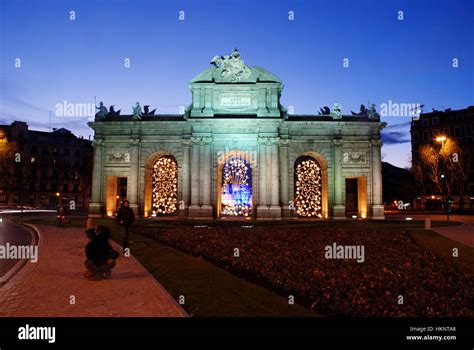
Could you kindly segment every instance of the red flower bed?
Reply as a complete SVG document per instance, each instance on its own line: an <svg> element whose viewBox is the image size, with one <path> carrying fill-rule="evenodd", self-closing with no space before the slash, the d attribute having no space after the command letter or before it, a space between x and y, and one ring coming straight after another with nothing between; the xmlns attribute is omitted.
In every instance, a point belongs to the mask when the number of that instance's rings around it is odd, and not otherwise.
<svg viewBox="0 0 474 350"><path fill-rule="evenodd" d="M196 256L201 256L270 285L280 291L300 297L309 306L326 315L351 316L474 316L474 282L471 277L461 272L448 262L437 257L414 244L401 229L359 229L347 226L341 227L290 228L266 227L244 228L238 226L229 227L196 228L195 227L158 228L148 232L151 237ZM335 242L339 245L363 245L365 249L365 261L359 264L354 260L327 260L324 255L326 246ZM234 248L239 248L239 257L234 257ZM399 304L399 295L403 295L403 304Z"/></svg>

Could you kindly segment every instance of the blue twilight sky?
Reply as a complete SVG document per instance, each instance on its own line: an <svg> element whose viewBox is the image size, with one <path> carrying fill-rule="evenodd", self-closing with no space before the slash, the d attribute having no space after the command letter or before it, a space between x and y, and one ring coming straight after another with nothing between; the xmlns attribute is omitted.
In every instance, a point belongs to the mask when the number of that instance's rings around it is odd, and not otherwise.
<svg viewBox="0 0 474 350"><path fill-rule="evenodd" d="M460 109L474 104L474 0L433 0L271 1L253 0L214 1L36 0L0 0L0 125L23 119L34 129L48 130L50 109L52 127L66 127L78 135L89 136L93 131L86 125L87 117L55 117L55 106L59 103L94 103L94 97L127 113L131 113L131 106L137 101L157 109L157 113L178 113L180 106L186 106L192 101L187 82L201 71L209 67L209 61L215 55L228 54L236 46L247 65L263 67L281 78L285 85L282 95L282 104L293 107L296 114L315 114L321 106L341 102L345 114L359 110L360 104L376 103L378 111L383 103L422 103L425 111L446 108ZM384 130L383 159L399 166L409 166L409 117L391 116L382 118L390 125ZM130 58L131 68L124 68L125 58ZM349 68L343 68L343 58L349 58ZM459 68L452 68L453 57L458 59ZM184 11L185 21L179 21L179 11ZM294 20L288 20L288 11L294 11ZM398 20L398 11L403 11L404 20ZM70 11L75 11L75 21L70 20ZM21 59L21 67L15 67L17 57Z"/></svg>

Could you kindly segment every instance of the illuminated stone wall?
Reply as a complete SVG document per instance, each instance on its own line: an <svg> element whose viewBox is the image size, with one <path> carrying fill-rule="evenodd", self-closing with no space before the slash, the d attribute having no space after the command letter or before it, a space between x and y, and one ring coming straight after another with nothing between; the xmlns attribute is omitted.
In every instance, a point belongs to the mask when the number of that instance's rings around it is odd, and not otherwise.
<svg viewBox="0 0 474 350"><path fill-rule="evenodd" d="M104 216L114 209L112 188L106 178L127 177L127 196L133 209L141 216L174 215L187 218L219 218L223 216L239 216L245 218L272 219L307 217L344 219L346 215L346 199L345 178L357 179L359 218L383 219L380 130L385 126L378 119L369 116L319 115L290 115L280 103L281 81L272 74L258 67L248 68L234 51L232 58L214 58L214 67L197 75L190 83L193 100L188 109L182 115L161 115L143 116L140 120L129 115L101 119L89 124L95 131L92 203L90 203L90 216ZM317 197L317 211L302 210L295 182L295 165L300 157L315 160L321 177L312 185ZM154 167L160 159L174 159L173 170L177 173L172 186L174 194L159 206L156 193L165 191L153 181ZM239 160L238 167L247 167L247 190L233 186L237 197L229 196L229 187L223 192L229 168L228 159ZM240 195L250 196L244 200L251 207L229 208L229 204ZM307 188L307 184L300 184L299 188Z"/></svg>

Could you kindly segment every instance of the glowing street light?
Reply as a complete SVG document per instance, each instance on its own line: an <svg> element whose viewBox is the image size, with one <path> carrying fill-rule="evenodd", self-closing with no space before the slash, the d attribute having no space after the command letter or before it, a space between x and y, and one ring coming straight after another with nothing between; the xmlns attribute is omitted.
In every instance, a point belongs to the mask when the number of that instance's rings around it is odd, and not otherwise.
<svg viewBox="0 0 474 350"><path fill-rule="evenodd" d="M447 137L442 135L438 136L437 136L435 140L437 141L435 142L441 142L442 146L443 149L444 147L444 143L447 139Z"/></svg>

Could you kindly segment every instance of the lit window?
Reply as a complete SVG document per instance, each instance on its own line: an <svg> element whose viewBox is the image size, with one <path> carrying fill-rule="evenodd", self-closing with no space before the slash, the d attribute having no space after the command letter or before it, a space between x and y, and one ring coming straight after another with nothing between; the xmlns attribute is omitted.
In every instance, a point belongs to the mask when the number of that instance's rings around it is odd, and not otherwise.
<svg viewBox="0 0 474 350"><path fill-rule="evenodd" d="M167 156L163 156L158 159L153 166L152 185L152 212L153 216L166 214L174 214L177 210L177 164L173 157Z"/></svg>
<svg viewBox="0 0 474 350"><path fill-rule="evenodd" d="M295 180L295 198L294 202L297 216L312 217L322 217L322 171L320 165L313 157L307 156L302 156L297 159L295 163L294 182Z"/></svg>

